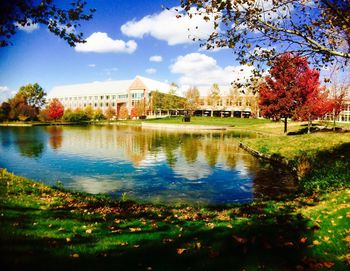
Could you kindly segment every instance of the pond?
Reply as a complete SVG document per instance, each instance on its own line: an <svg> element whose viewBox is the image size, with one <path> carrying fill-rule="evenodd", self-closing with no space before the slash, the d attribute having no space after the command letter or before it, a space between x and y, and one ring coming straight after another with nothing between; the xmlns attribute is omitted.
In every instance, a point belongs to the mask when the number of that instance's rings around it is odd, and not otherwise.
<svg viewBox="0 0 350 271"><path fill-rule="evenodd" d="M50 185L56 185L58 180L66 188L95 194L104 193L120 198L122 196L128 199L156 203L220 204L239 203L262 199L279 197L294 190L295 186L293 176L284 170L254 157L237 146L239 137L258 136L254 134L221 131L201 132L162 131L129 126L109 125L90 125L86 126L10 127L0 127L0 166L15 174L38 180Z"/></svg>

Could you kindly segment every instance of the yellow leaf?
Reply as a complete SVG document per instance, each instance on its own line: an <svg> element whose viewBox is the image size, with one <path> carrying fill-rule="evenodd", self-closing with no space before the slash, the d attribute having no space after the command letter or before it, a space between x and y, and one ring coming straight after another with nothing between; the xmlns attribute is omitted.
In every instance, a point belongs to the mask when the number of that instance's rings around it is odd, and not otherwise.
<svg viewBox="0 0 350 271"><path fill-rule="evenodd" d="M313 243L315 245L320 245L321 244L318 240L314 240Z"/></svg>
<svg viewBox="0 0 350 271"><path fill-rule="evenodd" d="M92 233L92 229L88 229L85 231L87 234L91 234Z"/></svg>
<svg viewBox="0 0 350 271"><path fill-rule="evenodd" d="M131 227L129 228L130 232L137 232L141 231L141 228L133 228Z"/></svg>
<svg viewBox="0 0 350 271"><path fill-rule="evenodd" d="M81 256L77 253L73 253L75 254L71 254L71 257L75 258L79 258Z"/></svg>

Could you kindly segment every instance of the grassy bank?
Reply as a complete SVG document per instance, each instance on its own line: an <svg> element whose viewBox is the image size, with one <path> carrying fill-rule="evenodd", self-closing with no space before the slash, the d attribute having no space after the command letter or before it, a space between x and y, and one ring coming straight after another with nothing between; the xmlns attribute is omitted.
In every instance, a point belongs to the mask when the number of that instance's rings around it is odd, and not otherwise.
<svg viewBox="0 0 350 271"><path fill-rule="evenodd" d="M243 143L264 154L273 155L276 157L283 157L287 158L292 166L296 168L300 181L300 192L308 194L326 192L344 188L350 188L350 133L317 132L319 133L290 136L282 136L270 138L242 139Z"/></svg>
<svg viewBox="0 0 350 271"><path fill-rule="evenodd" d="M130 270L209 270L256 270L260 268L270 270L302 270L319 269L346 270L349 259L348 249L350 238L347 224L350 214L350 189L331 193L317 200L310 198L300 198L286 202L263 202L234 207L216 208L173 207L146 205L112 200L105 196L93 196L85 194L67 192L63 190L53 188L13 175L1 169L0 174L0 225L0 252L2 256L2 270L46 269L75 270L119 268Z"/></svg>

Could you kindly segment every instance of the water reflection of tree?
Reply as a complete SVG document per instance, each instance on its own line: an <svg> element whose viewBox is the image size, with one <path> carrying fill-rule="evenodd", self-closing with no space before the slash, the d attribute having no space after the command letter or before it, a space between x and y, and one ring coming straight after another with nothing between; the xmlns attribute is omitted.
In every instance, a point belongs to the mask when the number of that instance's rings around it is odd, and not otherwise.
<svg viewBox="0 0 350 271"><path fill-rule="evenodd" d="M31 157L35 158L40 157L44 150L44 141L43 134L40 130L40 127L19 127L13 131L14 138L17 145L19 151L22 156Z"/></svg>
<svg viewBox="0 0 350 271"><path fill-rule="evenodd" d="M199 139L192 135L187 134L183 136L183 142L181 146L181 149L183 154L185 158L188 163L192 164L197 161L198 153L200 146L201 148L201 143Z"/></svg>
<svg viewBox="0 0 350 271"><path fill-rule="evenodd" d="M61 148L63 139L63 128L58 126L48 126L47 128L46 126L46 131L47 131L50 137L49 138L49 143L51 147L55 150Z"/></svg>
<svg viewBox="0 0 350 271"><path fill-rule="evenodd" d="M219 143L217 140L210 140L209 142L207 141L205 145L204 151L206 160L209 166L213 167L217 164L219 153L220 148Z"/></svg>

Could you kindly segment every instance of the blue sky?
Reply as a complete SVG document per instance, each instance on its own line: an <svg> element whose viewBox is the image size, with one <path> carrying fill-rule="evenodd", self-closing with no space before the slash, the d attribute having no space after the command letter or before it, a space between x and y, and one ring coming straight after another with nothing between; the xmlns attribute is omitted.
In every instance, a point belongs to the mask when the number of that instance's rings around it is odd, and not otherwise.
<svg viewBox="0 0 350 271"><path fill-rule="evenodd" d="M55 86L97 81L131 79L138 75L144 76L161 81L175 82L184 88L195 85L208 90L213 83L229 86L232 81L238 78L249 77L252 67L240 66L235 60L234 51L227 49L208 51L200 49L198 42L193 42L191 37L197 37L205 39L213 30L212 22L206 22L199 16L190 19L186 16L177 20L174 8L180 5L180 0L136 0L132 1L122 0L88 0L89 6L97 9L92 20L83 23L78 30L83 32L87 42L74 48L70 47L66 42L48 31L44 25L34 25L28 28L18 30L11 40L13 45L0 49L0 101L5 100L18 90L20 86L37 82L48 92ZM164 7L171 8L167 11Z"/></svg>
<svg viewBox="0 0 350 271"><path fill-rule="evenodd" d="M205 38L212 28L211 24L206 24L200 17L197 21L186 18L177 20L171 11L164 10L161 6L172 7L178 6L180 1L153 0L149 1L99 0L89 0L89 5L97 9L93 19L87 22L82 22L81 30L89 41L80 47L72 48L68 44L51 33L42 25L35 26L30 29L20 29L11 40L13 45L0 49L0 99L4 99L25 84L37 82L48 92L55 86L69 84L108 80L129 79L133 78L137 75L142 75L158 80L191 85L195 84L202 85L213 83L227 84L229 80L228 74L235 66L233 52L229 50L222 50L215 52L200 50L199 43L192 42L187 36L191 34ZM186 30L190 25L194 30L195 24L200 24L200 29L196 33Z"/></svg>

